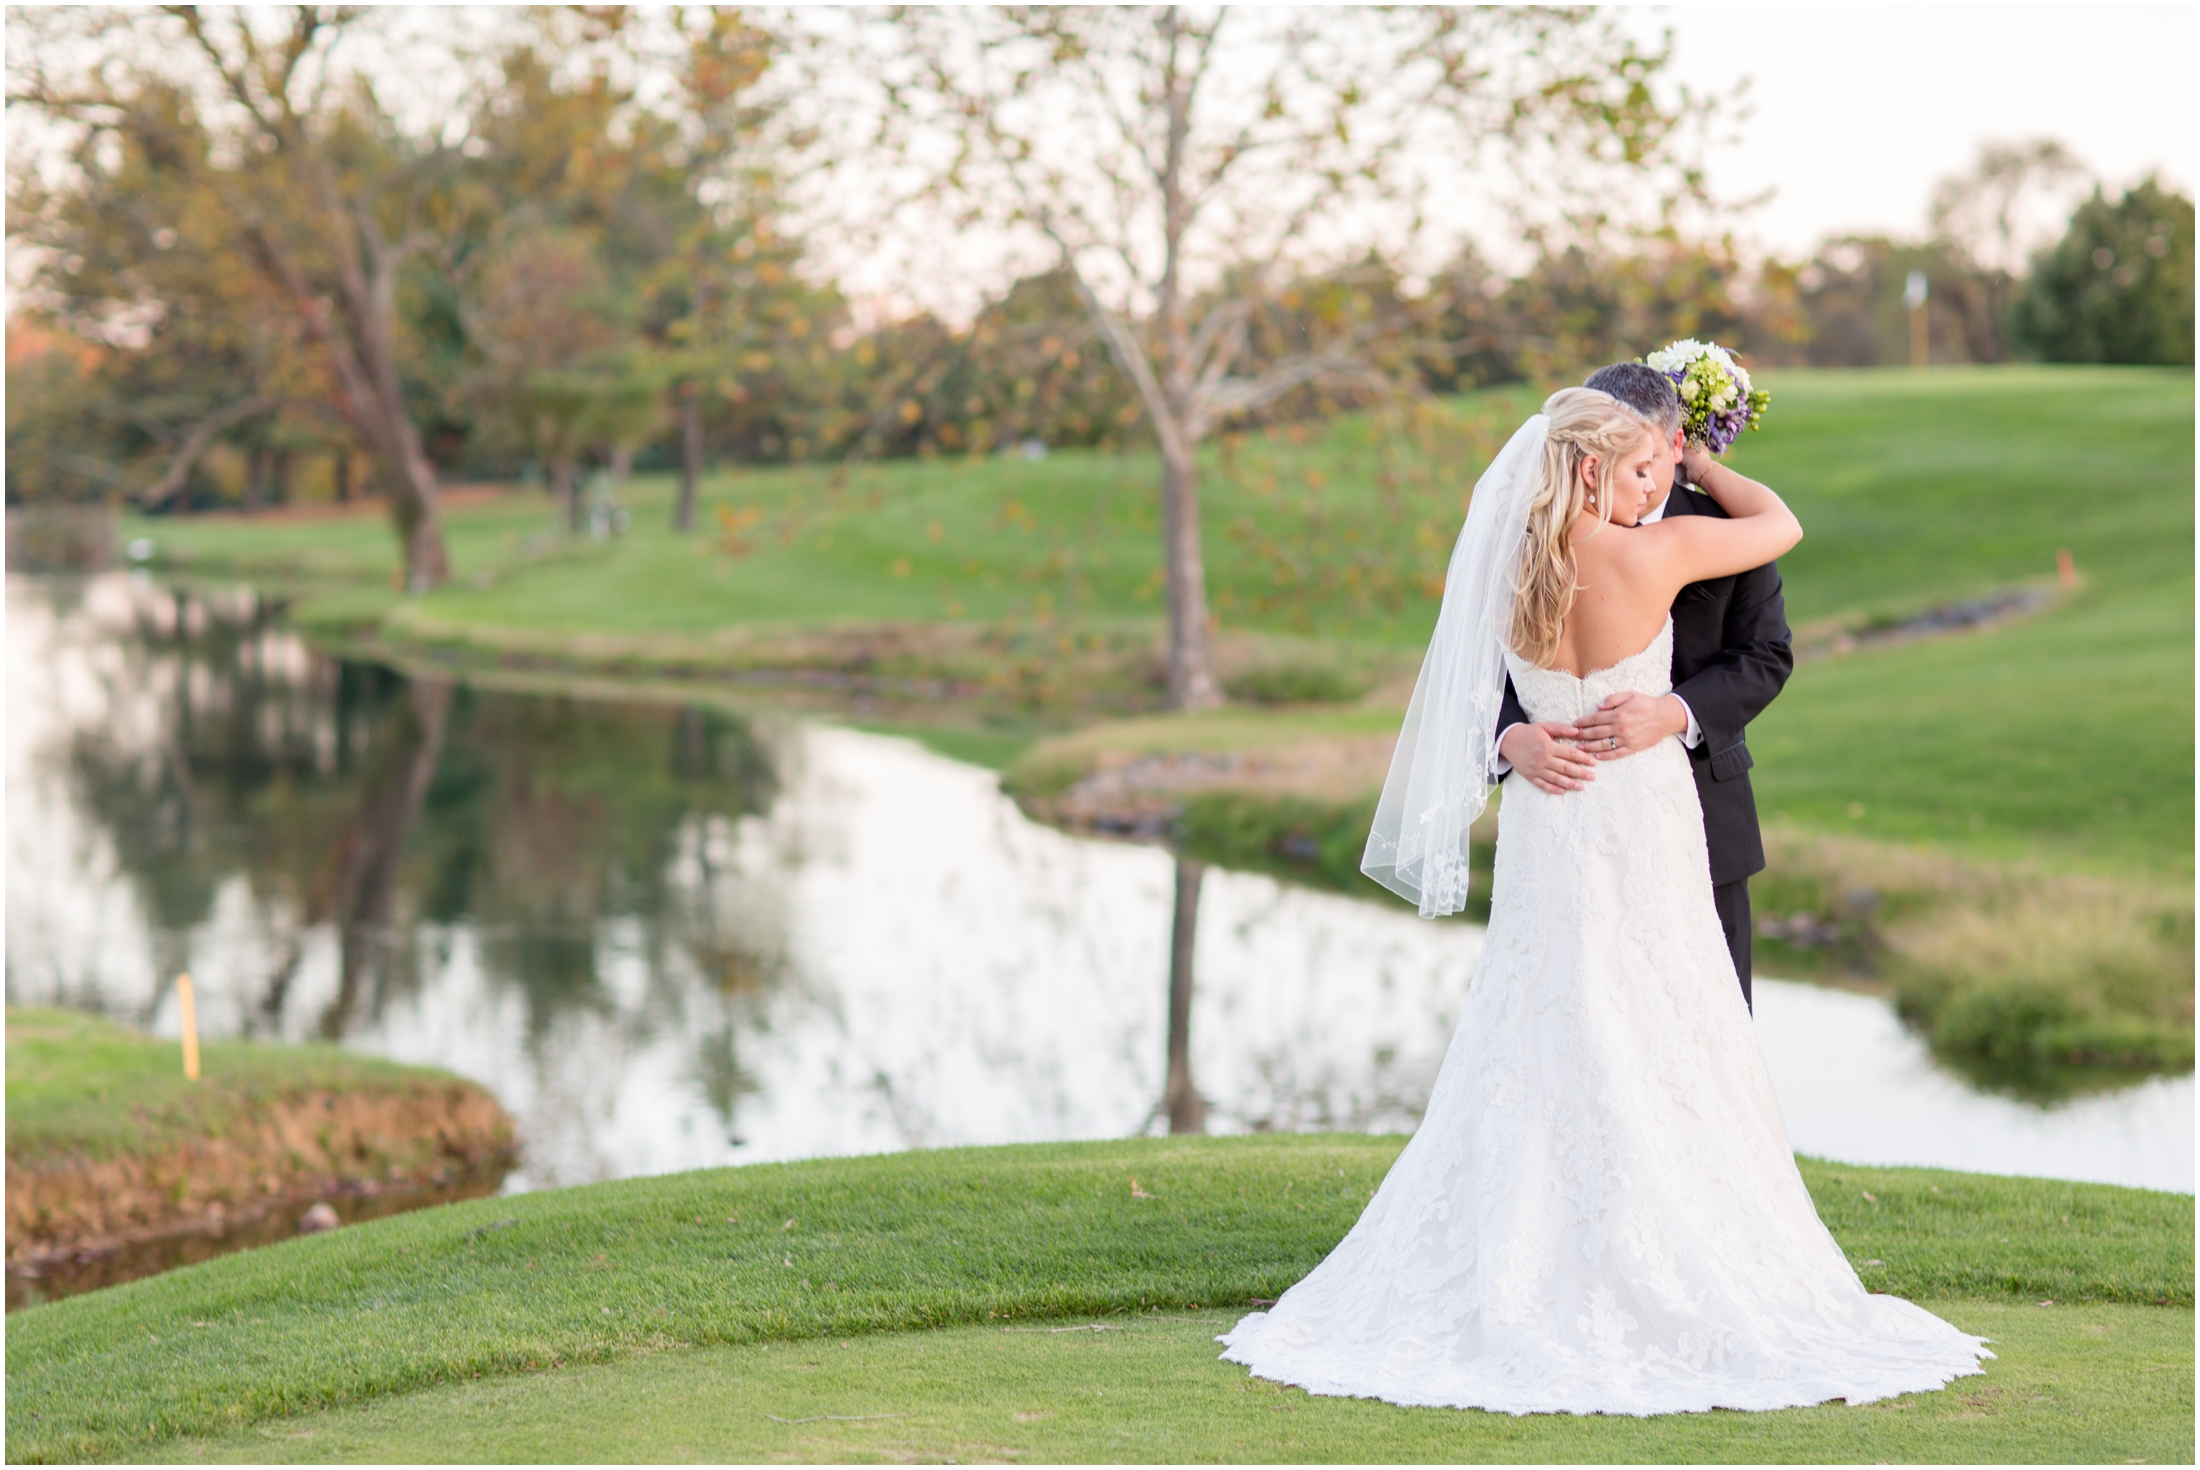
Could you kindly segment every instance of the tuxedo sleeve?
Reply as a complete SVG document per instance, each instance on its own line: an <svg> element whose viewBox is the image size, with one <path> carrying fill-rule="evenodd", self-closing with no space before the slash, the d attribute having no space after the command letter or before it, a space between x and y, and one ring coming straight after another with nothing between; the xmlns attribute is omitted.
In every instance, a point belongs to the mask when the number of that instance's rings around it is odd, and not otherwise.
<svg viewBox="0 0 2200 1470"><path fill-rule="evenodd" d="M1506 731L1514 725L1531 722L1519 699L1508 672L1505 679L1499 715L1496 724L1496 742L1501 742ZM1499 754L1493 761L1492 782L1500 781L1511 772L1511 765Z"/></svg>
<svg viewBox="0 0 2200 1470"><path fill-rule="evenodd" d="M1716 779L1728 779L1749 767L1742 740L1746 726L1779 694L1793 669L1791 635L1785 619L1783 589L1776 562L1739 575L1726 615L1722 648L1714 659L1675 688L1701 727L1704 751Z"/></svg>

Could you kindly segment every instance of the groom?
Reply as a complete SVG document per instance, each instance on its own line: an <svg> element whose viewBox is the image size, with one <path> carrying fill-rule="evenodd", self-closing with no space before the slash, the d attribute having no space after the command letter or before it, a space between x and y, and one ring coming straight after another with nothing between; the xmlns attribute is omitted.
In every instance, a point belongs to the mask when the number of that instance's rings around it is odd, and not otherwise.
<svg viewBox="0 0 2200 1470"><path fill-rule="evenodd" d="M1766 865L1748 772L1753 762L1744 740L1746 725L1778 695L1794 666L1777 563L1684 587L1673 605L1673 693L1663 696L1616 694L1578 724L1530 722L1508 678L1499 719L1499 779L1514 773L1552 795L1579 789L1594 779L1596 763L1632 754L1678 734L1688 751L1705 823L1714 898L1746 1002L1751 1000L1751 921L1747 879ZM1679 466L1683 445L1679 399L1669 378L1641 363L1615 363L1592 373L1584 386L1617 397L1662 429L1672 466L1672 489L1644 512L1641 525L1675 514L1725 516L1716 502L1686 485Z"/></svg>

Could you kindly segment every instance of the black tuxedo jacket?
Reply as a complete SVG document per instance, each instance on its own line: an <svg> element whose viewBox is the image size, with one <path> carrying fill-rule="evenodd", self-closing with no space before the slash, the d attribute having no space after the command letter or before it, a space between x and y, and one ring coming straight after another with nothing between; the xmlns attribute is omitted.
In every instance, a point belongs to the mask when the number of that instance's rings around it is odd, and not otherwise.
<svg viewBox="0 0 2200 1470"><path fill-rule="evenodd" d="M1793 656L1776 562L1737 575L1691 584L1682 590L1671 609L1674 623L1673 690L1689 705L1703 736L1701 743L1688 752L1704 816L1713 884L1721 885L1743 880L1766 866L1749 772L1753 762L1745 740L1746 725L1778 695L1793 669ZM1727 514L1708 496L1678 483L1666 502L1665 516ZM1529 720L1508 677L1498 730Z"/></svg>

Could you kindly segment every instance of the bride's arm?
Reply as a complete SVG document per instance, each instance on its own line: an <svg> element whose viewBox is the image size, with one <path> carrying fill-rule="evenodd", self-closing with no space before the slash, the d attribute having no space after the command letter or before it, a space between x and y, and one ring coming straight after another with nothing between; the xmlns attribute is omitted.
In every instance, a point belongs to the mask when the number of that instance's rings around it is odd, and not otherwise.
<svg viewBox="0 0 2200 1470"><path fill-rule="evenodd" d="M1692 445L1684 464L1689 479L1715 499L1728 517L1692 516L1665 519L1649 529L1658 534L1661 558L1676 589L1689 583L1736 574L1772 562L1795 546L1804 535L1799 521L1773 490L1726 467Z"/></svg>

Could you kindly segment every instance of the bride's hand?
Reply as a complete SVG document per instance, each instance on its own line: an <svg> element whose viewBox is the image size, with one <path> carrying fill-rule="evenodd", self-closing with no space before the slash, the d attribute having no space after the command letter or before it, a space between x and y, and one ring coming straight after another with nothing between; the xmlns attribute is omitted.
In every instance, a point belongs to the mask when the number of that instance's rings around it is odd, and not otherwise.
<svg viewBox="0 0 2200 1470"><path fill-rule="evenodd" d="M1578 732L1573 725L1562 722L1513 724L1502 735L1498 751L1516 772L1545 793L1559 796L1584 787L1595 778L1595 761L1572 743Z"/></svg>
<svg viewBox="0 0 2200 1470"><path fill-rule="evenodd" d="M1701 485L1713 466L1720 463L1702 444L1690 443L1683 448L1682 467L1685 478L1691 485Z"/></svg>

